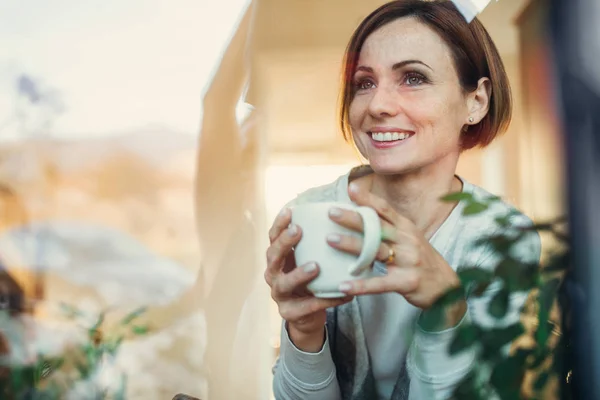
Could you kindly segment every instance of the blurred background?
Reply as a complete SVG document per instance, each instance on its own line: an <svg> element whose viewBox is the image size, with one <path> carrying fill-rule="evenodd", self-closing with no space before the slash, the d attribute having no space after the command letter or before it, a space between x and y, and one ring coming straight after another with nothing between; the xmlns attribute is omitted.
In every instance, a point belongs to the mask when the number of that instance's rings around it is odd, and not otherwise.
<svg viewBox="0 0 600 400"><path fill-rule="evenodd" d="M0 2L0 289L0 303L9 309L18 303L26 329L39 342L64 332L50 353L77 340L77 332L64 317L61 304L75 305L87 315L96 315L109 307L118 317L140 306L148 307L142 318L150 328L143 337L125 337L114 367L128 375L128 398L167 399L182 391L205 399L270 398L271 369L279 344L280 320L262 278L266 231L280 208L302 190L331 181L361 162L354 150L343 142L336 123L337 92L343 52L352 31L361 20L384 1L376 0L224 0L217 2L114 1L44 2L30 0L23 2ZM497 44L511 81L515 105L513 121L508 132L486 149L465 152L458 173L469 181L505 198L538 222L564 215L566 197L561 135L555 108L549 41L543 26L548 7L544 0L503 0L491 3L479 17ZM237 185L238 179L252 187Z"/></svg>

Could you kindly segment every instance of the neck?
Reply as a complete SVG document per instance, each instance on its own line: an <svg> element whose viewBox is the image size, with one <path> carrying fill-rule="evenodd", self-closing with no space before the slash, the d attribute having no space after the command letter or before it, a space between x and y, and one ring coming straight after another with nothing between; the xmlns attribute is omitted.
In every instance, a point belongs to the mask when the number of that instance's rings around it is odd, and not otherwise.
<svg viewBox="0 0 600 400"><path fill-rule="evenodd" d="M371 174L371 191L376 195L384 199L399 213L408 218L424 233L426 237L430 237L451 212L456 203L443 202L439 200L444 195L462 190L462 183L454 174L456 167L456 161L451 165L438 165L428 170L424 169L406 174L398 175L385 175Z"/></svg>

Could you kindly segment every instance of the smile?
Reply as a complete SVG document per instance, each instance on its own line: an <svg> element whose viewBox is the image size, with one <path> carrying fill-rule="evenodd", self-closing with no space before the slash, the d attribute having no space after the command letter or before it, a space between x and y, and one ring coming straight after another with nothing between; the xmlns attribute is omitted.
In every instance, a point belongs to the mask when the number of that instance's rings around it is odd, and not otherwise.
<svg viewBox="0 0 600 400"><path fill-rule="evenodd" d="M404 143L408 139L414 135L414 132L400 131L374 131L368 133L371 138L371 142L374 147L382 149L393 147Z"/></svg>
<svg viewBox="0 0 600 400"><path fill-rule="evenodd" d="M394 141L403 140L411 136L409 133L405 132L373 132L372 131L371 136L374 141L381 142L387 142Z"/></svg>

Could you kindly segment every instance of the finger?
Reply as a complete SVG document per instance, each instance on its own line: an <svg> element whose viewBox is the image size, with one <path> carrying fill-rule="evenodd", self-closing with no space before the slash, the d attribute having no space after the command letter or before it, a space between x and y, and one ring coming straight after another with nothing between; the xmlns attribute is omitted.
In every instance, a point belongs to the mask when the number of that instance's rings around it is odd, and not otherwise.
<svg viewBox="0 0 600 400"><path fill-rule="evenodd" d="M403 294L412 292L418 287L419 281L419 275L416 270L407 268L408 269L397 269L391 274L364 279L345 282L338 287L340 291L349 295L380 294L378 293L397 292Z"/></svg>
<svg viewBox="0 0 600 400"><path fill-rule="evenodd" d="M390 245L392 244L383 243L379 248L376 256L376 260L389 265L396 264L395 261L398 256L398 251L397 247Z"/></svg>
<svg viewBox="0 0 600 400"><path fill-rule="evenodd" d="M354 231L359 232L363 232L363 221L361 216L355 211L350 210L337 207L332 207L329 211L329 216L331 220L342 226Z"/></svg>
<svg viewBox="0 0 600 400"><path fill-rule="evenodd" d="M319 269L316 263L311 262L296 268L288 273L278 275L274 281L272 288L272 293L274 298L283 298L291 296L294 292L303 287L319 275Z"/></svg>
<svg viewBox="0 0 600 400"><path fill-rule="evenodd" d="M287 255L283 264L283 268L282 271L283 273L287 273L295 269L296 268L296 264L294 256L294 250L292 247L292 249Z"/></svg>
<svg viewBox="0 0 600 400"><path fill-rule="evenodd" d="M280 272L284 265L283 262L296 244L301 240L301 229L296 225L292 225L283 231L275 241L271 244L267 250L266 259L267 257L267 268L270 274L274 275Z"/></svg>
<svg viewBox="0 0 600 400"><path fill-rule="evenodd" d="M329 212L330 219L340 225L353 231L363 233L363 222L362 217L358 213L354 211L336 207L333 207ZM384 220L381 221L382 236L382 240L395 242L396 234L396 228L390 223Z"/></svg>
<svg viewBox="0 0 600 400"><path fill-rule="evenodd" d="M363 244L363 238L349 235L329 234L327 237L327 241L330 246L344 252L358 256L362 252ZM385 243L382 243L379 248L377 253L375 259L384 263L387 263L390 258L391 249L394 249L394 253L393 257L395 260L396 254L396 249L389 244Z"/></svg>
<svg viewBox="0 0 600 400"><path fill-rule="evenodd" d="M278 215L275 219L272 226L269 231L269 235L270 243L273 243L280 235L291 223L291 210L285 207Z"/></svg>
<svg viewBox="0 0 600 400"><path fill-rule="evenodd" d="M326 298L308 297L301 299L291 299L288 301L283 302L279 304L279 312L282 318L287 321L296 321L315 313L350 302L354 298L351 296L346 296L346 297L331 299Z"/></svg>
<svg viewBox="0 0 600 400"><path fill-rule="evenodd" d="M343 235L341 234L333 233L327 235L326 239L328 244L332 247L345 252L355 255L359 255L361 252L363 244L363 238L351 235Z"/></svg>

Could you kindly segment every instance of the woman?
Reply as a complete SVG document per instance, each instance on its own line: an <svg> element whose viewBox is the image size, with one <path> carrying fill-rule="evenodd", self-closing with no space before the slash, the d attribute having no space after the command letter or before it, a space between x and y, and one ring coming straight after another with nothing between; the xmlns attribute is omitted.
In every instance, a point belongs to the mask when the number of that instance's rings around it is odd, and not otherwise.
<svg viewBox="0 0 600 400"><path fill-rule="evenodd" d="M342 284L339 289L349 295L342 299L320 299L309 295L304 286L318 275L318 267L293 265L293 248L303 235L300 227L290 225L290 210L284 208L271 227L265 277L284 321L280 357L274 369L274 391L277 399L435 399L448 397L473 366L475 352L468 350L451 357L446 350L456 330L471 320L486 324L486 304L498 288L492 285L484 296L465 299L446 309L443 325L426 331L421 322L431 306L446 291L461 284L455 269L465 265L493 268L495 264L492 249L474 245L477 239L494 233L497 228L494 218L509 211L518 214L515 223L532 222L501 201L475 217L462 217L463 204L439 201L444 194L463 191L481 199L491 195L454 174L461 151L489 144L509 123L511 112L510 88L500 57L487 32L477 20L468 25L450 1L399 0L384 5L367 17L354 32L346 51L341 92L341 127L347 139L352 141L370 165L355 169L332 183L303 193L289 205L323 201L338 201L373 207L380 216L384 237L375 266L376 277ZM538 234L531 234L516 256L527 263L539 260L540 246ZM331 209L330 217L336 223L361 232L361 218L353 212ZM358 254L361 244L354 238L332 235L328 244L337 249ZM516 323L527 293L519 293L510 297L510 308L502 324Z"/></svg>

